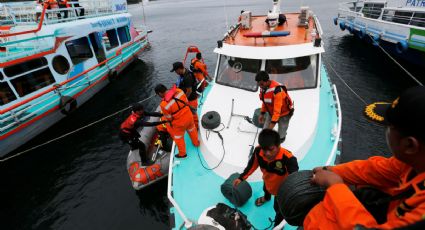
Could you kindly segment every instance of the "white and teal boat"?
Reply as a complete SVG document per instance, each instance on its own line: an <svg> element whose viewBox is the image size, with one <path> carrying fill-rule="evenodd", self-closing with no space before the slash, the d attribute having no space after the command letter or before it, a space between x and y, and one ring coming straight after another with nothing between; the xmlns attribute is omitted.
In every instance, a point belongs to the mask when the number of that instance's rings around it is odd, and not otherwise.
<svg viewBox="0 0 425 230"><path fill-rule="evenodd" d="M358 39L366 41L376 46L379 45L395 56L422 67L425 65L425 0L358 0L356 1L340 3L338 15L334 20L334 24L339 26L342 31L346 30L351 34L355 35Z"/></svg>
<svg viewBox="0 0 425 230"><path fill-rule="evenodd" d="M0 3L0 157L4 156L51 126L84 103L113 79L127 66L148 46L147 31L143 29L136 29L131 22L131 16L127 11L127 4L125 0L82 0L78 2L69 1L67 6L63 8L48 7L32 2Z"/></svg>
<svg viewBox="0 0 425 230"><path fill-rule="evenodd" d="M259 89L254 79L255 74L261 70L268 71L272 79L285 84L294 103L295 111L290 122L286 141L281 145L290 150L297 158L301 169L311 169L315 166L333 164L339 153L341 126L341 113L336 86L331 84L322 62L323 45L321 28L317 18L307 7L302 7L299 13L285 13L287 21L282 25L274 25L273 20L277 19L280 12L279 1L274 1L273 11L267 15L255 16L246 11L241 15L239 23L230 29L214 51L218 56L213 83L205 90L201 108L197 111L201 116L210 111L216 111L220 116L222 124L218 130L223 138L223 143L219 135L200 126L200 145L199 149L192 146L190 140L186 137L188 157L182 160L171 157L168 182L168 196L171 206L171 229L189 228L206 224L219 229L225 229L206 215L206 212L219 203L233 205L221 194L220 187L229 176L236 172L241 173L247 164L252 146L257 144L258 128L246 120L246 116L251 117L255 110L261 106L259 98ZM260 207L255 207L254 199L263 195L261 173L258 169L248 180L253 192L252 196L239 210L245 214L252 225L257 229L263 229L270 226L269 218L274 219L273 200ZM284 221L277 228L288 227ZM177 148L173 148L171 156L177 153ZM266 17L271 22L266 24Z"/></svg>

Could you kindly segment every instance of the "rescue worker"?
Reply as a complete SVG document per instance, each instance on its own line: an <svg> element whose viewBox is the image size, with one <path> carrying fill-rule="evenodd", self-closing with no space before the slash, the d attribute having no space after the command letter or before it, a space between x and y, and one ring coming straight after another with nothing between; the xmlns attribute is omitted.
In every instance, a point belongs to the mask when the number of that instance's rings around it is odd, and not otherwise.
<svg viewBox="0 0 425 230"><path fill-rule="evenodd" d="M199 146L198 132L195 126L192 114L189 103L185 94L182 90L174 86L174 87L167 91L167 89L164 85L160 84L155 87L155 93L162 98L160 105L161 110L165 118L171 123L167 125L168 131L178 148L179 153L174 156L178 158L183 158L187 157L184 136L185 132L187 131L194 146Z"/></svg>
<svg viewBox="0 0 425 230"><path fill-rule="evenodd" d="M67 8L71 6L69 5L68 0L57 0L59 8ZM64 13L64 18L68 18L68 10L64 9L66 10L62 10L60 11Z"/></svg>
<svg viewBox="0 0 425 230"><path fill-rule="evenodd" d="M202 58L202 54L198 52L196 55L196 57L191 60L191 64L190 69L193 73L198 82L197 91L199 92L203 92L203 91L208 85L208 84L207 80L212 82L212 78L209 75L206 64L203 62Z"/></svg>
<svg viewBox="0 0 425 230"><path fill-rule="evenodd" d="M198 99L197 88L197 83L196 79L194 75L191 71L184 67L183 63L181 62L174 62L172 68L169 72L176 72L179 77L178 78L176 84L177 87L181 89L185 93L193 115L193 121L194 119L196 129L198 129L198 122L199 124L197 112L198 102L197 97Z"/></svg>
<svg viewBox="0 0 425 230"><path fill-rule="evenodd" d="M424 219L425 210L425 86L417 86L404 91L401 96L391 103L375 103L366 107L366 115L373 120L387 125L386 135L387 143L393 156L389 158L377 156L364 160L359 160L335 166L319 167L314 169L313 183L327 188L324 200L312 208L304 220L304 229L325 229L329 230L336 229L353 229L357 224L367 228L380 229L392 229L409 225ZM361 197L357 198L347 185L364 186L371 186L389 194L389 199L379 199L375 202L361 203ZM379 221L378 215L372 216L373 212L369 212L367 208L371 203L386 203L386 208L380 208L384 211L383 220Z"/></svg>
<svg viewBox="0 0 425 230"><path fill-rule="evenodd" d="M263 128L273 129L278 122L278 131L280 138L281 144L285 140L290 119L292 117L294 109L292 101L288 94L285 86L273 80L270 80L268 73L264 71L259 71L255 77L255 79L260 87L261 88L259 97L262 102L261 113L258 120L260 124L264 124Z"/></svg>
<svg viewBox="0 0 425 230"><path fill-rule="evenodd" d="M142 163L148 163L146 148L145 144L139 140L140 135L137 130L140 127L155 126L166 123L168 121L150 122L145 121L146 116L160 117L164 116L160 113L156 112L150 112L144 111L143 105L139 103L135 103L137 104L132 105L132 112L126 120L121 124L119 136L121 140L129 145L131 150L139 149L140 156Z"/></svg>
<svg viewBox="0 0 425 230"><path fill-rule="evenodd" d="M234 180L233 184L236 186L241 182L246 179L259 167L263 174L264 185L263 186L264 196L257 198L255 202L255 206L260 206L271 199L271 195L277 195L280 186L290 173L296 172L299 169L296 157L292 155L291 152L280 146L280 137L278 133L271 129L264 129L260 132L258 140L259 146L256 147L246 167L240 177ZM276 213L274 224L276 227L283 219L283 217L276 199L274 201L274 209Z"/></svg>

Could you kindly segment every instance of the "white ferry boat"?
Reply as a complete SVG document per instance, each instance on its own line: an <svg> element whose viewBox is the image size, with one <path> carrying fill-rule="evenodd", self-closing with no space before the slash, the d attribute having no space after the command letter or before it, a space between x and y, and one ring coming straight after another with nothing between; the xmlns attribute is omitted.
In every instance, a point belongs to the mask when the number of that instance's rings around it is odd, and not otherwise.
<svg viewBox="0 0 425 230"><path fill-rule="evenodd" d="M257 145L258 128L250 122L255 110L261 106L258 86L254 76L261 70L267 71L272 79L286 85L289 95L293 99L295 110L289 124L286 139L282 145L297 157L300 169L311 169L316 166L333 164L339 153L341 126L341 113L336 86L331 84L322 62L323 44L321 27L317 18L307 7L302 7L300 12L292 13L285 13L286 22L281 25L276 24L281 10L279 1L275 0L272 11L266 15L254 16L248 11L243 12L238 23L229 30L214 51L218 56L213 82L205 89L202 105L198 111L200 117L211 111L218 112L222 124L216 129L212 131L200 126L200 148L194 147L186 136L187 159L180 159L173 157L177 152L177 148L172 149L169 172L167 194L171 204L171 229L226 229L207 213L220 202L233 207L220 191L220 187L232 173L242 173L248 162L253 146ZM257 208L254 202L256 198L263 196L263 183L261 171L259 169L247 179L252 190L252 196L244 205L237 208L246 216L253 229L265 229L272 226L269 219L274 219L273 200ZM292 228L284 221L275 228Z"/></svg>
<svg viewBox="0 0 425 230"><path fill-rule="evenodd" d="M136 29L131 22L131 16L127 11L127 4L125 0L82 0L76 2L68 1L67 5L62 8L45 3L41 4L34 2L0 3L0 157L4 156L51 126L81 105L116 77L127 66L148 46L147 31L140 28Z"/></svg>
<svg viewBox="0 0 425 230"><path fill-rule="evenodd" d="M369 42L376 46L379 45L392 54L414 64L421 66L425 65L425 0L365 0L363 1L359 0L340 4L338 15L334 20L334 24L339 26L342 31L346 30L360 39Z"/></svg>

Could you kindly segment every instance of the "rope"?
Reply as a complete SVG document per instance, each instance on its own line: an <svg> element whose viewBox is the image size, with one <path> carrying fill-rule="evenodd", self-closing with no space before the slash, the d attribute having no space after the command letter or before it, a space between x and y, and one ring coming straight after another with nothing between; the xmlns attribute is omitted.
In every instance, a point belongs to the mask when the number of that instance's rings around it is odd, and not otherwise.
<svg viewBox="0 0 425 230"><path fill-rule="evenodd" d="M220 132L220 131L224 130L225 126L222 122L220 125L223 125L223 128L217 131L212 130L208 130L206 131L217 133L220 139L221 139L221 143L223 150L223 154L220 160L217 165L211 168L209 168L203 164L202 160L200 156L199 149L199 147L195 148L197 149L197 152L198 158L200 162L202 167L207 170L213 170L219 167L223 161L226 153L224 145L224 139ZM209 136L208 132L206 135L207 141L209 137Z"/></svg>
<svg viewBox="0 0 425 230"><path fill-rule="evenodd" d="M372 38L370 34L367 34L373 42L374 44L378 45L379 48L394 62L409 76L418 84L421 86L423 86L423 84L415 77L396 60L378 43L380 42L377 42Z"/></svg>
<svg viewBox="0 0 425 230"><path fill-rule="evenodd" d="M327 63L327 64L334 73L342 82L358 99L364 103L364 105L368 105L365 100L352 89L335 70L332 65L328 62Z"/></svg>
<svg viewBox="0 0 425 230"><path fill-rule="evenodd" d="M120 110L104 117L94 122L88 124L84 126L72 131L60 136L45 142L20 152L16 154L6 158L0 159L0 162L5 162L9 160L14 158L31 151L38 148L46 145L56 141L73 134L92 126L116 115L130 108L132 106L127 106L127 107ZM153 95L149 97L138 102L139 103L145 102L146 101L151 99L156 95Z"/></svg>

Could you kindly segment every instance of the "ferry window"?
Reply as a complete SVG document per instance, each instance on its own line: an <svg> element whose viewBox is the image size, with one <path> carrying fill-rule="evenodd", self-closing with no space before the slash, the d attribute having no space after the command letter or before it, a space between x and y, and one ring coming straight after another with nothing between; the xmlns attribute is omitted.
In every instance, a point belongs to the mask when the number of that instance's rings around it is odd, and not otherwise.
<svg viewBox="0 0 425 230"><path fill-rule="evenodd" d="M53 69L58 73L62 75L68 73L68 72L70 69L70 65L68 61L64 56L60 55L53 57L52 63Z"/></svg>
<svg viewBox="0 0 425 230"><path fill-rule="evenodd" d="M411 21L410 24L411 25L423 27L425 27L425 12L415 12L414 16Z"/></svg>
<svg viewBox="0 0 425 230"><path fill-rule="evenodd" d="M128 32L128 27L126 26L122 27L117 28L118 34L121 44L122 44L126 43L130 41L130 36Z"/></svg>
<svg viewBox="0 0 425 230"><path fill-rule="evenodd" d="M83 37L67 42L65 44L69 54L74 65L78 64L84 61L93 57L93 56L87 37Z"/></svg>
<svg viewBox="0 0 425 230"><path fill-rule="evenodd" d="M317 58L316 54L311 56L308 56L278 60L267 60L265 69L270 75L270 79L281 83L285 85L288 90L299 89L316 88Z"/></svg>
<svg viewBox="0 0 425 230"><path fill-rule="evenodd" d="M11 81L12 84L19 96L22 97L35 91L42 88L52 84L56 82L55 81L49 68L42 68L44 69L37 70L19 77L12 80Z"/></svg>
<svg viewBox="0 0 425 230"><path fill-rule="evenodd" d="M29 61L14 65L4 68L4 72L8 77L12 77L29 71L39 68L48 64L46 58L42 57L43 58L39 58L33 59Z"/></svg>
<svg viewBox="0 0 425 230"><path fill-rule="evenodd" d="M384 7L384 3L365 3L363 9L362 8L362 13L363 13L365 17L376 19L380 16L382 8Z"/></svg>
<svg viewBox="0 0 425 230"><path fill-rule="evenodd" d="M0 105L4 105L16 99L16 97L11 89L7 83L8 82L1 82L0 85Z"/></svg>
<svg viewBox="0 0 425 230"><path fill-rule="evenodd" d="M0 80L3 80L4 78L3 74L2 73L1 71L0 74Z"/></svg>
<svg viewBox="0 0 425 230"><path fill-rule="evenodd" d="M258 89L257 81L256 83L255 78L256 73L260 70L261 64L261 60L253 59L246 59L222 56L220 62L219 70L219 74L216 81L219 84L251 91L256 92Z"/></svg>
<svg viewBox="0 0 425 230"><path fill-rule="evenodd" d="M106 50L110 50L118 46L119 44L116 31L115 29L110 29L112 30L107 30L103 35L103 39L105 46Z"/></svg>
<svg viewBox="0 0 425 230"><path fill-rule="evenodd" d="M405 11L399 11L389 10L385 10L382 18L383 20L397 23L404 24L409 24L410 21L413 14L413 12Z"/></svg>

